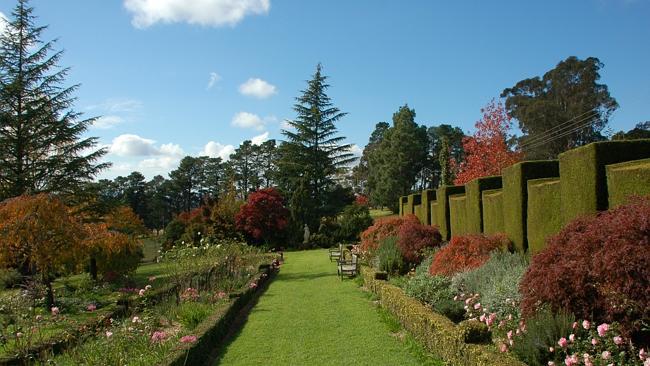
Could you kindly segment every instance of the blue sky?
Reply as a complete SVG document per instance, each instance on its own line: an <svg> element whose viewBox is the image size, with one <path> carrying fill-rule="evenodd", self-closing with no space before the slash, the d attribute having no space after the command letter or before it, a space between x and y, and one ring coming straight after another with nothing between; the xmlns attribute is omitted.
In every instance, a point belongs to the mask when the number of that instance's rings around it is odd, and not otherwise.
<svg viewBox="0 0 650 366"><path fill-rule="evenodd" d="M428 125L451 123L470 133L483 105L521 79L543 74L568 56L597 57L605 64L601 77L621 106L609 125L614 131L631 129L637 122L650 120L650 0L502 1L422 1L331 0L325 1L249 0L32 0L40 23L49 25L45 39L58 38L58 47L66 50L61 65L71 67L68 83L81 83L76 108L89 116L104 116L90 132L112 151L107 157L115 166L101 175L110 178L137 170L149 178L156 174L167 175L184 155L208 154L225 156L244 139L281 138L282 121L293 117L292 104L320 61L332 86L329 93L337 107L350 114L339 123L340 132L361 149L377 121L389 121L399 106L407 103L417 111L417 122ZM8 16L15 2L4 0L0 3L0 12Z"/></svg>

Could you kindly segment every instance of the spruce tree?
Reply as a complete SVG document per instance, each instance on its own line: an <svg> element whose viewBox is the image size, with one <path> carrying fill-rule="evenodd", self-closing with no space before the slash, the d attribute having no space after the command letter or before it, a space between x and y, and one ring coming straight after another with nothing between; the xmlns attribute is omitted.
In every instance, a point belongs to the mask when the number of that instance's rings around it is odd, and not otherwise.
<svg viewBox="0 0 650 366"><path fill-rule="evenodd" d="M24 194L43 192L68 193L76 191L81 184L90 180L109 164L97 164L98 160L106 153L105 149L96 149L97 138L81 138L94 119L80 120L81 114L74 111L72 105L76 98L72 96L79 86L63 87L69 69L58 67L63 51L53 51L53 41L43 42L40 37L47 26L35 26L35 16L27 0L19 0L0 38L0 200Z"/></svg>
<svg viewBox="0 0 650 366"><path fill-rule="evenodd" d="M350 152L351 145L342 143L346 137L338 136L335 124L346 115L334 106L326 91L330 86L326 83L327 77L322 74L322 65L318 64L313 78L309 81L306 89L301 91L302 95L296 98L297 102L293 107L298 117L287 122L295 131L282 130L283 134L287 140L280 163L281 175L289 180L289 189L294 190L302 181L314 208L306 222L313 231L326 210L327 199L334 186L333 175L356 160Z"/></svg>

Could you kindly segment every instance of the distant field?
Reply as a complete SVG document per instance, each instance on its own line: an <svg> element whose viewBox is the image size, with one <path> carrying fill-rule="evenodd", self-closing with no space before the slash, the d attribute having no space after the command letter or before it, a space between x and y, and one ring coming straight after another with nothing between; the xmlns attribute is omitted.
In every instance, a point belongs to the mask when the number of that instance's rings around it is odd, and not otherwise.
<svg viewBox="0 0 650 366"><path fill-rule="evenodd" d="M153 237L149 237L142 240L144 245L143 252L144 256L141 262L153 262L158 255L158 251L161 247L161 243L160 239Z"/></svg>
<svg viewBox="0 0 650 366"><path fill-rule="evenodd" d="M370 215L373 219L384 218L395 216L396 216L391 210L387 209L371 209L370 211Z"/></svg>

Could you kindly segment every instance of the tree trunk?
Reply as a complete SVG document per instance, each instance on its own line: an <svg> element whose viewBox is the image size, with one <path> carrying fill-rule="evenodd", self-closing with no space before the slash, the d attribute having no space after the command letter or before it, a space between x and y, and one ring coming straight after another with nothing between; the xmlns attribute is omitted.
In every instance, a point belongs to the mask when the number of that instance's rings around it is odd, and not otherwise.
<svg viewBox="0 0 650 366"><path fill-rule="evenodd" d="M91 278L93 281L97 281L97 262L95 257L91 255L89 267L89 271Z"/></svg>

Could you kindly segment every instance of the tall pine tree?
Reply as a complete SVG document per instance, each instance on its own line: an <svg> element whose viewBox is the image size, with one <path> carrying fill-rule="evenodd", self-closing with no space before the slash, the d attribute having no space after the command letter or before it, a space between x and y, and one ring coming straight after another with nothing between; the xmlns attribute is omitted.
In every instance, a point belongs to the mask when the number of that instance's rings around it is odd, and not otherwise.
<svg viewBox="0 0 650 366"><path fill-rule="evenodd" d="M94 119L80 120L81 115L71 109L75 99L72 95L79 86L63 87L69 69L58 67L63 51L53 51L53 42L42 42L41 36L46 27L35 25L35 16L27 0L19 0L3 33L0 37L0 200L28 193L48 192L67 193L76 191L82 182L88 181L109 165L96 163L107 152L103 149L96 149L97 138L81 138Z"/></svg>
<svg viewBox="0 0 650 366"><path fill-rule="evenodd" d="M302 183L307 192L304 196L311 200L310 205L313 209L305 220L313 231L319 220L327 211L327 200L334 188L333 176L338 170L343 169L355 160L350 151L351 145L342 143L346 137L338 136L335 124L346 115L333 105L326 93L329 86L326 82L327 77L322 74L322 65L318 64L313 78L309 81L306 89L301 91L302 95L296 98L297 102L294 106L297 117L287 122L296 131L282 130L286 140L280 163L280 174L289 185L289 189L293 191ZM294 204L308 204L296 202Z"/></svg>

